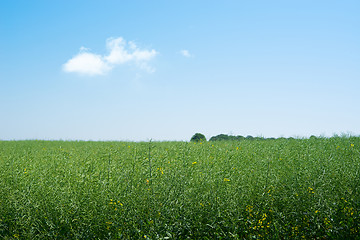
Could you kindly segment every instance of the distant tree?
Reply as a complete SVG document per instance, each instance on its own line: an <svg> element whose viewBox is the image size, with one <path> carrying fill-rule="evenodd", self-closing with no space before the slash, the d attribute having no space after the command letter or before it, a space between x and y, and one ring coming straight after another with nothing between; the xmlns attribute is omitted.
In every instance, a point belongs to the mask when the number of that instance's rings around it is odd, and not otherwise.
<svg viewBox="0 0 360 240"><path fill-rule="evenodd" d="M209 141L224 141L229 140L229 136L224 134L219 134L219 135L211 137Z"/></svg>
<svg viewBox="0 0 360 240"><path fill-rule="evenodd" d="M223 134L219 134L219 135L211 137L209 141L238 141L246 139L244 137L239 135L240 136L235 136Z"/></svg>
<svg viewBox="0 0 360 240"><path fill-rule="evenodd" d="M206 138L203 134L199 133L195 133L192 137L190 141L193 142L205 142L206 140Z"/></svg>
<svg viewBox="0 0 360 240"><path fill-rule="evenodd" d="M254 137L253 140L265 140L265 138L263 137Z"/></svg>
<svg viewBox="0 0 360 240"><path fill-rule="evenodd" d="M219 134L219 135L211 137L209 141L224 141L228 140L228 136L224 134Z"/></svg>
<svg viewBox="0 0 360 240"><path fill-rule="evenodd" d="M212 136L209 140L210 141L218 141L217 137L216 136Z"/></svg>
<svg viewBox="0 0 360 240"><path fill-rule="evenodd" d="M245 138L248 140L253 140L255 138L253 136L249 135Z"/></svg>
<svg viewBox="0 0 360 240"><path fill-rule="evenodd" d="M239 140L244 140L246 138L244 136L238 135L237 137L236 135L236 140L241 141Z"/></svg>

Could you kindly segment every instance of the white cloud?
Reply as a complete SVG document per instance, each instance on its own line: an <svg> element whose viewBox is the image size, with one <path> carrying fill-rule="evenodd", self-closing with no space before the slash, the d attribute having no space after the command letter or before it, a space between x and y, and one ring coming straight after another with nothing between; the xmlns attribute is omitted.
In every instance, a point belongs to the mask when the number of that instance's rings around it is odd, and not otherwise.
<svg viewBox="0 0 360 240"><path fill-rule="evenodd" d="M80 49L80 53L63 65L63 70L67 72L76 72L81 74L94 75L98 75L107 73L110 70L117 65L128 63L133 63L141 69L151 73L156 70L148 65L148 63L151 60L159 53L153 49L151 50L145 50L138 48L136 44L131 41L127 43L122 37L118 38L111 38L107 39L106 44L107 48L109 52L108 55L103 56L95 54L89 53L89 49L82 47Z"/></svg>
<svg viewBox="0 0 360 240"><path fill-rule="evenodd" d="M124 39L120 37L121 38L111 38L107 40L107 47L110 53L109 55L104 58L110 63L115 64L122 64L127 62L134 61L140 63L146 62L151 60L153 58L158 54L154 49L150 50L142 50L138 48L134 42L129 42L128 45Z"/></svg>
<svg viewBox="0 0 360 240"><path fill-rule="evenodd" d="M71 72L78 73L84 75L102 75L109 71L112 68L103 60L102 56L86 52L80 52L80 53L71 59L66 62L63 66L63 70L66 72ZM84 50L83 48L82 51Z"/></svg>
<svg viewBox="0 0 360 240"><path fill-rule="evenodd" d="M92 50L83 46L81 47L80 48L80 52L84 52Z"/></svg>
<svg viewBox="0 0 360 240"><path fill-rule="evenodd" d="M107 42L107 47L110 52L110 54L109 55L105 57L106 61L107 61L112 64L122 64L126 62L131 61L133 57L128 52L125 48L126 46L126 42L120 37L121 38L112 39L108 39Z"/></svg>
<svg viewBox="0 0 360 240"><path fill-rule="evenodd" d="M192 56L188 50L181 50L180 53L185 57L192 57L193 55Z"/></svg>

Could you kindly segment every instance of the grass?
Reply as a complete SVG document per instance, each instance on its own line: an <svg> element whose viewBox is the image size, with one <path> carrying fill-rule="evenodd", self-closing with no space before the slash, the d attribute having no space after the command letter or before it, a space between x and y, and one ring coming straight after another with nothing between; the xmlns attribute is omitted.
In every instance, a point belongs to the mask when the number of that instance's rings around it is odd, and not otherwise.
<svg viewBox="0 0 360 240"><path fill-rule="evenodd" d="M260 140L233 142L206 142L202 143L172 142L133 143L129 142L77 142L55 141L0 141L0 238L7 239L359 239L360 217L360 137L333 137L328 138Z"/></svg>

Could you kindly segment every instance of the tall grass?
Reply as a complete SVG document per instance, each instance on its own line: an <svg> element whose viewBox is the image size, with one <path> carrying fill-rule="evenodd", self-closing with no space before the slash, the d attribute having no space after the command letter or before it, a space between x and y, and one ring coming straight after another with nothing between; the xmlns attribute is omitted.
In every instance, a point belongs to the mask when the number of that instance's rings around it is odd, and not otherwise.
<svg viewBox="0 0 360 240"><path fill-rule="evenodd" d="M359 239L360 175L360 137L334 137L332 138L259 140L250 141L189 143L185 142L152 142L149 149L149 143L109 142L22 141L0 141L0 238L8 239L206 239Z"/></svg>

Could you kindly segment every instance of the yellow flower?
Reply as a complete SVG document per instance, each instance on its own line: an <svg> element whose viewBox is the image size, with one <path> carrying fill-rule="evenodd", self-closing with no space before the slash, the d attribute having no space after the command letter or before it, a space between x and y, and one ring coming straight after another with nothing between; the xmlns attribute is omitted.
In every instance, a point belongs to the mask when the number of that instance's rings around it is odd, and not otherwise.
<svg viewBox="0 0 360 240"><path fill-rule="evenodd" d="M197 162L193 162L192 165L197 164Z"/></svg>
<svg viewBox="0 0 360 240"><path fill-rule="evenodd" d="M227 178L224 178L224 182L227 182L231 180Z"/></svg>
<svg viewBox="0 0 360 240"><path fill-rule="evenodd" d="M351 144L351 147L354 147L354 144Z"/></svg>
<svg viewBox="0 0 360 240"><path fill-rule="evenodd" d="M319 211L317 210L315 211L316 215Z"/></svg>
<svg viewBox="0 0 360 240"><path fill-rule="evenodd" d="M246 211L251 212L253 210L253 206L246 206Z"/></svg>

